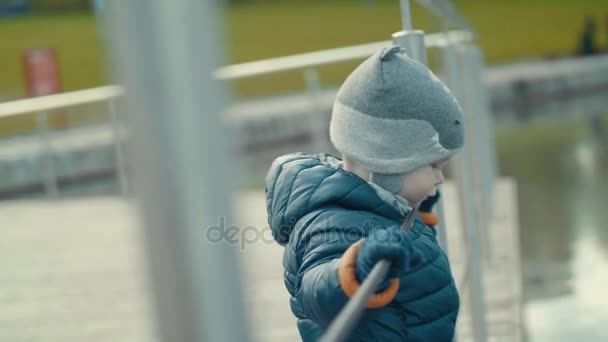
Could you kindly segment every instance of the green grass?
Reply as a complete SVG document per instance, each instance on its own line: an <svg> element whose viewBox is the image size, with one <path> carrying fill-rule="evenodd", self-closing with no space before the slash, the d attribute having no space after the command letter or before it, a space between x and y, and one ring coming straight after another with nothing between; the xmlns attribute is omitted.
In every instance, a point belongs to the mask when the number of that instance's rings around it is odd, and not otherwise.
<svg viewBox="0 0 608 342"><path fill-rule="evenodd" d="M25 92L22 59L23 52L28 48L46 46L54 47L58 55L63 88L66 91L82 89L106 84L103 54L97 35L97 29L94 18L90 15L78 14L63 15L57 16L35 16L13 19L0 20L0 100L23 97ZM35 119L33 115L4 119L0 121L0 136L29 131L35 126ZM64 127L82 120L66 111L60 111L50 117L50 124L54 127ZM92 120L100 116L93 115Z"/></svg>
<svg viewBox="0 0 608 342"><path fill-rule="evenodd" d="M288 2L270 1L252 1L248 4L231 6L222 10L226 63L236 63L388 39L392 33L400 30L399 0L376 0L373 5L365 5L365 1L293 0ZM575 51L577 38L585 14L592 13L600 20L608 13L608 2L604 0L455 0L456 7L480 34L480 42L489 64L550 55L567 55ZM67 91L86 88L107 84L103 53L95 18L90 14L76 14L36 15L25 18L0 19L0 100L24 97L24 89L21 56L26 48L51 45L58 51L63 87ZM234 82L232 86L236 94L242 96L259 96L282 92L299 91L305 87L302 72L294 71ZM323 86L335 86L340 84L360 61L320 67ZM435 16L413 3L414 26L427 32L436 31L439 26ZM32 118L7 119L0 122L0 134L28 130L33 126ZM598 22L598 41L604 48L608 43L604 22ZM61 126L62 118L56 124Z"/></svg>
<svg viewBox="0 0 608 342"><path fill-rule="evenodd" d="M374 5L365 5L363 1L316 1L258 2L226 8L223 12L223 21L227 64L388 39L391 33L400 30L399 1L376 0ZM458 9L480 33L480 41L489 63L501 63L519 59L555 54L569 54L575 50L577 33L582 26L582 17L588 13L593 13L601 20L608 11L608 2L601 0L488 0L482 1L462 0L455 2ZM54 46L59 53L64 90L80 89L105 84L103 58L94 17L87 14L64 14L0 20L0 97L22 97L24 89L20 57L25 48L37 46ZM237 94L251 96L303 89L304 85L300 71L263 77L236 83ZM326 85L338 85L357 63L356 62L322 68L322 82ZM414 4L413 15L415 26L428 31L434 31L438 24L433 15ZM608 44L603 23L599 22L599 41Z"/></svg>
<svg viewBox="0 0 608 342"><path fill-rule="evenodd" d="M239 6L229 9L227 24L230 62L239 62L348 45L388 39L392 33L400 29L399 1L378 1L375 6L364 6L357 2L347 2L303 5L298 3ZM576 50L577 35L582 26L583 16L588 13L603 14L608 12L608 1L555 1L547 0L527 1L505 0L501 1L457 1L456 6L479 33L481 45L489 64L503 63L515 60L550 55L568 55ZM238 82L236 86L239 94L254 95L270 93L284 89L302 89L304 85L301 73L295 72ZM349 63L323 68L322 80L325 85L340 84L357 63ZM428 32L436 31L437 23L433 16L418 6L413 6L414 25ZM599 41L608 44L604 30L600 30ZM272 37L262 42L260 37Z"/></svg>
<svg viewBox="0 0 608 342"><path fill-rule="evenodd" d="M45 46L54 47L58 53L63 86L66 91L98 86L107 83L104 76L103 54L97 35L97 29L94 18L89 15L77 14L69 15L45 16L35 16L13 19L5 19L0 22L0 76L0 96L24 96L22 56L26 48Z"/></svg>

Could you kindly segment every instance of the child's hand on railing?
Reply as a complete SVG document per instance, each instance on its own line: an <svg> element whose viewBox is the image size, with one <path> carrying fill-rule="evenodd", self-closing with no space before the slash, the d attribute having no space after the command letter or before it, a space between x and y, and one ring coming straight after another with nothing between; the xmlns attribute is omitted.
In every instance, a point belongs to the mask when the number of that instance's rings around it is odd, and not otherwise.
<svg viewBox="0 0 608 342"><path fill-rule="evenodd" d="M399 289L399 278L405 271L405 265L411 249L410 241L407 235L399 229L377 228L371 232L366 239L362 239L349 247L340 261L339 272L340 284L346 295L350 298L355 294L375 266L382 264L381 279L367 303L367 308L377 308L385 306L392 301Z"/></svg>
<svg viewBox="0 0 608 342"><path fill-rule="evenodd" d="M378 291L385 289L394 278L398 278L404 271L407 255L409 249L406 244L409 244L409 239L403 231L386 229L378 229L371 232L367 238L363 240L361 248L357 258L356 266L356 273L358 281L363 282L371 270L380 260L385 259L391 263L386 279L384 279L377 290Z"/></svg>

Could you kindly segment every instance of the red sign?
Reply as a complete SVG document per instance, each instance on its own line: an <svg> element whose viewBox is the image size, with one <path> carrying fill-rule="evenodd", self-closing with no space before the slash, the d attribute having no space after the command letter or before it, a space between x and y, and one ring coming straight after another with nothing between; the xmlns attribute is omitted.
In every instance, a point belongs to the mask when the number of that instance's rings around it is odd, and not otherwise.
<svg viewBox="0 0 608 342"><path fill-rule="evenodd" d="M51 48L34 48L26 50L23 56L23 60L27 92L28 96L33 97L58 93L62 91L60 79L59 67L56 52Z"/></svg>

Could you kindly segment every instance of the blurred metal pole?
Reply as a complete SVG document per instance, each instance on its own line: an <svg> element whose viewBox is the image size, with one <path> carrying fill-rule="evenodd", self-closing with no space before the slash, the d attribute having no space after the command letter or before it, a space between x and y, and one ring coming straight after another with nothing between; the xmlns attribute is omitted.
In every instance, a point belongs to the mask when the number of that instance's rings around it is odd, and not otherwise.
<svg viewBox="0 0 608 342"><path fill-rule="evenodd" d="M426 49L424 37L424 32L419 30L412 30L408 31L403 31L397 32L392 35L392 39L395 45L398 45L405 49L408 56L426 65L428 64L427 59Z"/></svg>
<svg viewBox="0 0 608 342"><path fill-rule="evenodd" d="M403 31L408 31L413 29L412 18L410 4L409 0L400 0L400 8L402 25Z"/></svg>
<svg viewBox="0 0 608 342"><path fill-rule="evenodd" d="M477 234L480 244L482 259L487 262L490 258L489 221L488 212L492 199L488 199L489 194L485 181L490 166L485 157L489 142L486 138L485 113L481 106L484 95L480 72L479 61L476 55L477 47L467 44L457 46L456 52L459 57L463 74L461 81L464 93L463 104L466 108L465 112L467 116L466 123L467 132L466 134L467 144L470 151L468 156L472 174L472 190L469 196L469 202L473 203L476 222Z"/></svg>
<svg viewBox="0 0 608 342"><path fill-rule="evenodd" d="M46 195L51 198L55 198L58 197L59 193L57 182L57 175L53 158L53 151L50 133L49 130L48 113L46 111L36 113L37 131L40 144L41 158L43 182Z"/></svg>
<svg viewBox="0 0 608 342"><path fill-rule="evenodd" d="M390 268L390 262L386 260L381 260L373 267L368 276L351 299L347 303L336 318L331 324L325 333L320 339L321 342L336 342L345 341L353 331L360 319L366 309L366 305L374 291L386 277Z"/></svg>
<svg viewBox="0 0 608 342"><path fill-rule="evenodd" d="M426 65L428 64L427 61L426 47L424 37L424 32L420 30L414 30L412 26L411 14L409 2L408 0L401 0L401 14L403 30L393 34L392 37L394 44L404 48L408 56Z"/></svg>
<svg viewBox="0 0 608 342"><path fill-rule="evenodd" d="M325 119L323 112L323 107L321 101L321 84L319 70L314 67L308 67L303 71L307 92L310 97L311 109L309 117L311 133L312 145L316 153L326 152L328 146L327 142L328 138L326 135L328 122Z"/></svg>
<svg viewBox="0 0 608 342"><path fill-rule="evenodd" d="M126 163L124 149L125 140L123 133L125 128L121 125L121 121L118 117L116 109L116 99L112 99L108 101L108 110L111 122L113 135L115 158L115 165L116 177L118 178L119 188L121 195L126 197L128 194L128 182L126 168Z"/></svg>
<svg viewBox="0 0 608 342"><path fill-rule="evenodd" d="M467 96L472 94L464 88L468 85L462 82L465 75L462 71L462 66L464 62L457 50L458 48L446 41L445 45L439 48L445 75L447 79L447 84L462 105L464 114L466 141L463 151L453 159L452 165L456 175L460 202L462 226L465 232L465 236L468 243L468 264L470 268L470 279L468 287L474 339L477 342L485 342L487 338L487 333L485 299L485 292L483 287L482 256L478 233L479 229L477 226L478 222L476 213L477 207L475 201L471 201L471 197L475 196L473 181L474 176L471 161L474 156L474 142L469 139L474 130L470 129L473 118L470 111L471 98Z"/></svg>
<svg viewBox="0 0 608 342"><path fill-rule="evenodd" d="M493 116L492 116L489 96L484 81L484 65L483 54L480 48L476 46L469 46L469 56L471 63L471 75L476 94L475 98L479 117L480 139L482 142L480 145L480 151L482 171L482 185L484 209L484 222L486 225L490 223L494 210L493 205L494 185L497 179L497 166ZM488 240L488 247L491 252L491 247Z"/></svg>
<svg viewBox="0 0 608 342"><path fill-rule="evenodd" d="M140 200L150 279L161 339L170 342L213 341L248 341L247 328L241 292L241 279L236 257L237 247L221 242L213 243L206 237L207 230L226 216L230 225L231 173L236 173L231 162L232 153L227 144L227 130L220 122L220 112L225 101L219 84L211 79L211 73L219 64L221 48L217 34L215 1L185 0L115 0L106 3L107 19L106 23L117 73L125 85L130 138L129 144L135 196Z"/></svg>
<svg viewBox="0 0 608 342"><path fill-rule="evenodd" d="M489 256L490 244L488 230L490 219L489 214L492 200L489 196L490 192L488 188L488 176L490 169L490 165L488 155L490 143L487 134L487 111L483 108L483 104L486 94L481 78L482 74L481 60L478 47L471 45L465 45L467 65L466 69L468 76L469 86L468 88L471 93L472 103L475 120L473 121L476 126L476 150L477 171L476 186L480 195L479 211L480 221L479 225L484 233L483 250L485 257Z"/></svg>
<svg viewBox="0 0 608 342"><path fill-rule="evenodd" d="M474 35L476 35L471 26L456 10L453 5L453 1L439 0L417 0L416 2L427 9L431 13L432 13L443 21L447 25L459 28L470 32Z"/></svg>

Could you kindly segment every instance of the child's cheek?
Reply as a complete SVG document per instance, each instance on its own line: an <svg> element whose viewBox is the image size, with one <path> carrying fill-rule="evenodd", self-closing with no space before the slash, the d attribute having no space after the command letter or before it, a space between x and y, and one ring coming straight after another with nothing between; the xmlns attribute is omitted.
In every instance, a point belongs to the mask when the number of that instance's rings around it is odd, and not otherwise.
<svg viewBox="0 0 608 342"><path fill-rule="evenodd" d="M410 173L406 174L404 178L401 190L400 195L405 198L409 201L411 205L415 205L423 200L433 192L435 188L434 183L424 170L420 170Z"/></svg>

